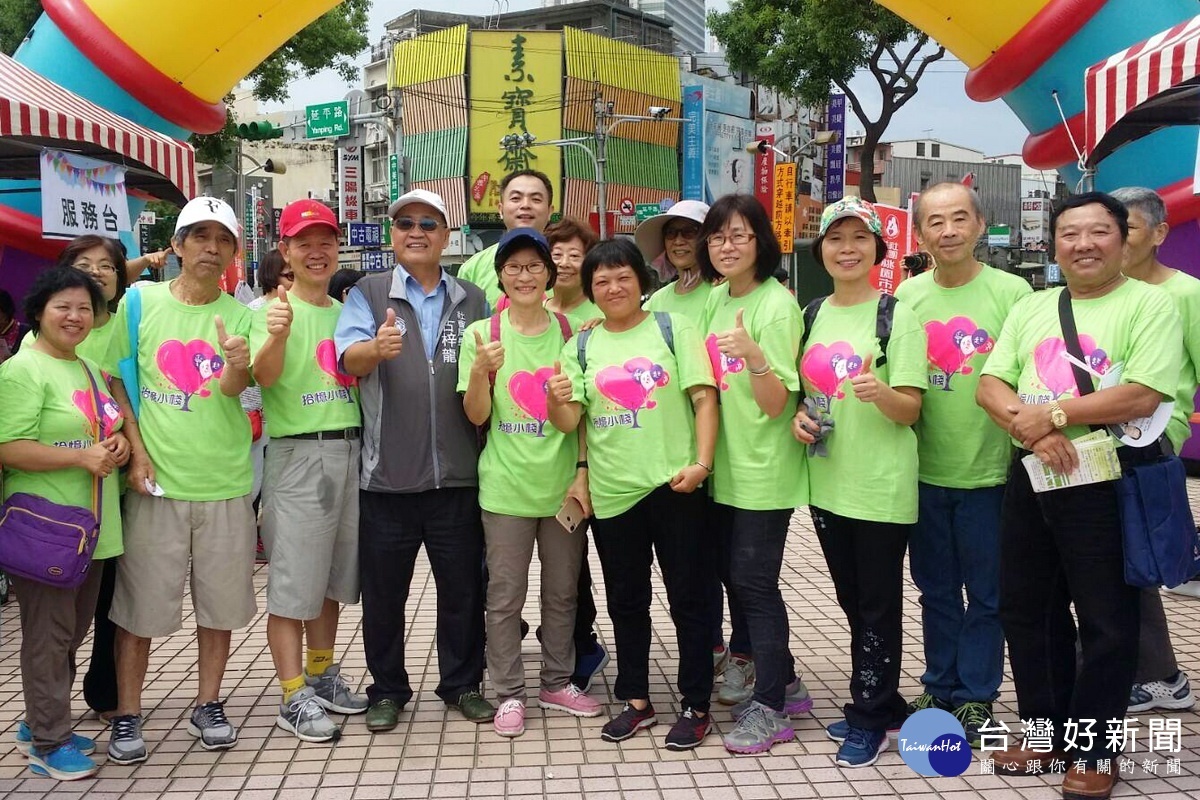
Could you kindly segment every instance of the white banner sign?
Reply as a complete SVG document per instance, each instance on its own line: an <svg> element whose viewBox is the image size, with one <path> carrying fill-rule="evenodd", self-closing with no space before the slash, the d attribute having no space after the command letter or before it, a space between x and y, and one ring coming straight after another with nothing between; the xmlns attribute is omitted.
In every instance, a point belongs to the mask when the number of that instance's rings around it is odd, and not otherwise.
<svg viewBox="0 0 1200 800"><path fill-rule="evenodd" d="M40 162L43 236L54 239L68 239L87 234L117 239L120 231L132 231L125 186L125 169L105 162L61 151L42 149Z"/></svg>
<svg viewBox="0 0 1200 800"><path fill-rule="evenodd" d="M1021 201L1021 245L1023 250L1035 252L1048 252L1050 233L1049 235L1050 200L1043 198L1026 198Z"/></svg>
<svg viewBox="0 0 1200 800"><path fill-rule="evenodd" d="M363 218L362 155L362 148L357 145L338 148L338 182L340 205L340 222L361 222Z"/></svg>

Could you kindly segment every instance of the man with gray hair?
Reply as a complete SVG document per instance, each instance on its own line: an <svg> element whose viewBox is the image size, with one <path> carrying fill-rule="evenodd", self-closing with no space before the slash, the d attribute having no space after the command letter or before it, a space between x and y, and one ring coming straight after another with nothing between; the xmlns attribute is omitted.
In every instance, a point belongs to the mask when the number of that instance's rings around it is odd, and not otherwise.
<svg viewBox="0 0 1200 800"><path fill-rule="evenodd" d="M1191 435L1189 419L1194 408L1194 398L1200 379L1200 280L1182 271L1168 267L1158 260L1158 250L1169 232L1164 201L1152 189L1126 186L1111 193L1129 210L1129 230L1123 272L1128 277L1160 287L1170 295L1180 316L1184 341L1184 355L1180 381L1174 397L1174 410L1165 434L1176 454ZM1180 710L1193 708L1194 701L1187 675L1178 668L1158 588L1142 590L1138 666L1130 696L1128 713L1139 713L1155 709Z"/></svg>
<svg viewBox="0 0 1200 800"><path fill-rule="evenodd" d="M180 211L171 245L181 261L180 277L127 293L111 324L115 329L105 366L126 419L124 431L132 446L125 507L124 555L120 558L110 618L117 626L118 705L108 749L109 761L128 765L148 758L142 731L142 694L152 638L168 636L182 628L184 584L190 574L198 644L198 689L188 728L206 750L228 749L237 743L237 731L225 716L220 690L230 648L231 631L248 625L257 611L253 588L254 520L251 504L250 425L238 399L250 380L250 311L220 289L219 281L238 251L240 228L234 209L220 199L199 196ZM125 333L136 318L137 351ZM132 363L133 371L122 371L121 362ZM129 310L132 298L141 312Z"/></svg>

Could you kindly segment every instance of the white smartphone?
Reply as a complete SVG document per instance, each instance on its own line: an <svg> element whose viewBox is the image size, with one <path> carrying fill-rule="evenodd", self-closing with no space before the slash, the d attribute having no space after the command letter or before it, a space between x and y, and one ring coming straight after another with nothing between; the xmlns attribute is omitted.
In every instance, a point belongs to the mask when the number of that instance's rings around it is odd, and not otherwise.
<svg viewBox="0 0 1200 800"><path fill-rule="evenodd" d="M586 517L582 506L576 498L568 496L565 500L562 506L556 514L556 518L568 533L572 533L576 530Z"/></svg>

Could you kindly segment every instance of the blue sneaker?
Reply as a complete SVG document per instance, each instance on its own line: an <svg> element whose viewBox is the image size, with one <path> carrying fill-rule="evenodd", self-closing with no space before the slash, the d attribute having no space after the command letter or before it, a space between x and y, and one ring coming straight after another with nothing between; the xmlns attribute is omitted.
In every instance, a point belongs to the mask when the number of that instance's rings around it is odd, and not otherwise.
<svg viewBox="0 0 1200 800"><path fill-rule="evenodd" d="M871 730L850 726L846 737L838 751L835 762L841 767L856 768L870 766L876 762L879 754L887 748L888 738L886 730Z"/></svg>
<svg viewBox="0 0 1200 800"><path fill-rule="evenodd" d="M840 744L846 740L850 727L848 721L843 718L828 725L825 729L828 738ZM888 726L887 733L889 738L894 738L898 735L901 725L898 721Z"/></svg>
<svg viewBox="0 0 1200 800"><path fill-rule="evenodd" d="M570 682L586 694L590 690L594 677L603 671L610 661L610 656L603 646L593 638L594 647L591 653L585 654L577 654L574 673L571 677Z"/></svg>
<svg viewBox="0 0 1200 800"><path fill-rule="evenodd" d="M68 742L46 753L39 753L36 748L30 751L28 766L33 773L63 781L77 780L90 777L99 770L99 766L90 758L79 751L72 743Z"/></svg>
<svg viewBox="0 0 1200 800"><path fill-rule="evenodd" d="M16 747L22 755L28 757L33 748L33 740L32 733L26 722L22 720L19 724L15 737ZM84 756L89 756L95 752L96 748L95 743L92 739L75 734L72 734L71 744Z"/></svg>

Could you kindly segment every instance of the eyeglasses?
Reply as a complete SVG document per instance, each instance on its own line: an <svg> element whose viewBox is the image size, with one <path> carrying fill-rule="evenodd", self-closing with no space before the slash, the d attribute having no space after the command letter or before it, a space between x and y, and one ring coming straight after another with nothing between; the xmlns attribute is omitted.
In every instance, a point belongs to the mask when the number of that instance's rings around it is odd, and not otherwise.
<svg viewBox="0 0 1200 800"><path fill-rule="evenodd" d="M411 231L414 227L419 226L422 231L429 233L436 231L440 228L445 227L443 223L431 217L423 217L418 220L410 217L401 217L393 220L393 226L402 231Z"/></svg>
<svg viewBox="0 0 1200 800"><path fill-rule="evenodd" d="M111 275L116 273L116 269L114 265L105 263L98 264L80 263L72 265L74 268L87 273L96 273L102 275Z"/></svg>
<svg viewBox="0 0 1200 800"><path fill-rule="evenodd" d="M526 271L531 275L541 275L547 270L546 265L542 262L533 262L528 264L507 263L502 266L503 273L510 276L518 276L522 271Z"/></svg>
<svg viewBox="0 0 1200 800"><path fill-rule="evenodd" d="M279 275L280 278L285 279L289 281L294 281L295 276L293 272L281 272Z"/></svg>
<svg viewBox="0 0 1200 800"><path fill-rule="evenodd" d="M687 241L691 241L695 239L699 232L699 227L687 226L686 227L664 228L663 235L665 240L673 238L679 238Z"/></svg>
<svg viewBox="0 0 1200 800"><path fill-rule="evenodd" d="M755 238L755 234L748 232L738 232L727 235L719 233L707 236L706 242L709 247L722 247L727 241L735 245L742 245L746 244Z"/></svg>

